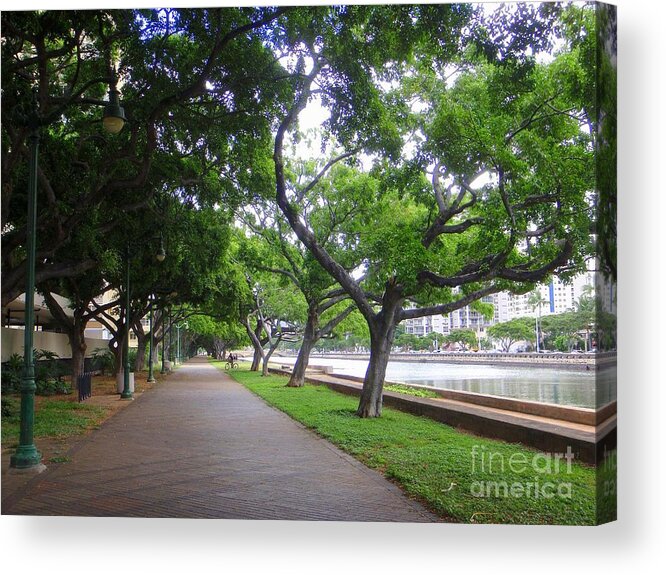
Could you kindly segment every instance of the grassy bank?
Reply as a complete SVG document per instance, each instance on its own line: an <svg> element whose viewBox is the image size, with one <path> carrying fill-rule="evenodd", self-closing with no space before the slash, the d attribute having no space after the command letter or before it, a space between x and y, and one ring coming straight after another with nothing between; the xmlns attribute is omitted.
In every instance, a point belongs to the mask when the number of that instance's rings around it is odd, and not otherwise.
<svg viewBox="0 0 666 575"><path fill-rule="evenodd" d="M83 433L99 424L105 418L107 410L102 407L67 400L61 397L55 398L38 398L35 409L34 438L63 438ZM2 447L9 447L18 444L20 415L20 398L16 396L3 396L3 401L9 403L10 415L2 415Z"/></svg>
<svg viewBox="0 0 666 575"><path fill-rule="evenodd" d="M359 399L334 392L323 386L308 385L303 388L286 388L286 377L273 375L266 377L242 368L227 373L260 397L313 430L370 467L378 470L397 483L410 495L421 500L442 517L455 521L480 523L575 524L595 524L595 469L574 461L569 465L566 459L543 454L519 445L477 437L428 419L385 408L381 418L361 419L354 415ZM220 369L224 370L223 362L214 362Z"/></svg>
<svg viewBox="0 0 666 575"><path fill-rule="evenodd" d="M118 400L115 376L95 375L92 382L92 397L84 402L78 403L76 394L45 396L35 396L35 414L33 434L35 439L53 438L62 439L81 434L100 425L103 421L129 404ZM18 445L20 414L20 394L6 394L1 397L3 402L2 425L2 449ZM139 394L151 388L153 384L147 383L147 372L135 373L135 393ZM160 375L160 380L166 376Z"/></svg>

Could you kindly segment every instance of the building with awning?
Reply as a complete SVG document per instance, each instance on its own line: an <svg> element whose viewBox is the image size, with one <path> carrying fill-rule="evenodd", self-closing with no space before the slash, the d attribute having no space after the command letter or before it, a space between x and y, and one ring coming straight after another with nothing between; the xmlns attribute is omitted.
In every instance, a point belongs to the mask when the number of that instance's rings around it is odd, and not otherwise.
<svg viewBox="0 0 666 575"><path fill-rule="evenodd" d="M43 349L54 352L61 358L71 358L71 348L67 336L57 324L44 299L40 294L35 293L34 298L35 329L34 342L35 349ZM2 327L0 331L1 349L1 361L5 362L13 354L23 355L25 318L25 293L21 295L2 308ZM85 333L86 337L89 342L87 355L91 355L96 348L105 348L108 344L109 334L97 321L90 321ZM73 311L67 298L54 294L54 297L68 316L73 318Z"/></svg>

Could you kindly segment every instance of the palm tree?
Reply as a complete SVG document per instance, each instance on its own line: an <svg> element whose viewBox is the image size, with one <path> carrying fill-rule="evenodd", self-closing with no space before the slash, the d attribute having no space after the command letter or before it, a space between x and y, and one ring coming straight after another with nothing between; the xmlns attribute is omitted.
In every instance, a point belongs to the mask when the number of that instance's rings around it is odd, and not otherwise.
<svg viewBox="0 0 666 575"><path fill-rule="evenodd" d="M536 319L536 350L538 354L540 350L540 329L541 307L549 302L544 298L540 290L538 288L531 292L528 298L528 305L530 305L533 311L538 308L538 315Z"/></svg>
<svg viewBox="0 0 666 575"><path fill-rule="evenodd" d="M587 352L590 348L590 334L596 323L596 298L593 286L589 285L584 285L581 291L581 294L578 300L575 304L575 311L578 315L582 324L585 326L585 351Z"/></svg>

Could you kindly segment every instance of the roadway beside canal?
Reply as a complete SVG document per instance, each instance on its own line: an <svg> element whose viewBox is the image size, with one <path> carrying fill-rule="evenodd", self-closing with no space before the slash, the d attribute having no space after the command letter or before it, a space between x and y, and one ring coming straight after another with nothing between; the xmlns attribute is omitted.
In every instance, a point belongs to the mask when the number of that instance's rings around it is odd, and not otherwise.
<svg viewBox="0 0 666 575"><path fill-rule="evenodd" d="M422 363L445 363L483 365L500 365L510 367L538 367L573 370L597 371L616 366L616 352L608 352L592 354L578 353L567 354L563 353L512 353L458 352L442 352L440 353L392 353L390 357L391 361ZM369 353L330 353L322 354L312 353L311 358L343 359L348 360L369 360Z"/></svg>

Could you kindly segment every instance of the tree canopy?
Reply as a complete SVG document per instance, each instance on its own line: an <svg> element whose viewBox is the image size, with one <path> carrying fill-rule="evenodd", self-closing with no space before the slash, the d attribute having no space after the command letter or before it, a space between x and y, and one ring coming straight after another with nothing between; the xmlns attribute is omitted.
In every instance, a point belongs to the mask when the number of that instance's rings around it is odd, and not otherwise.
<svg viewBox="0 0 666 575"><path fill-rule="evenodd" d="M517 318L512 320L495 324L488 327L487 332L491 338L498 340L504 352L509 352L513 344L522 341L532 341L535 337L535 328L533 318Z"/></svg>
<svg viewBox="0 0 666 575"><path fill-rule="evenodd" d="M449 19L445 35L436 43L416 42L406 50L385 48L380 55L367 48L361 51L353 36L339 46L334 58L330 58L328 43L305 46L311 69L295 82L293 103L277 129L274 152L277 202L297 237L349 295L370 326L371 357L358 414L375 416L381 412L381 389L396 325L405 319L450 312L500 290L525 292L554 272L566 276L584 268L585 257L592 252L589 223L593 210L588 194L594 188L592 138L586 131L585 91L565 83L560 70L577 66L566 50L541 64L525 52L527 46L537 47L544 34L542 15L527 12L514 16L525 25L510 46L496 46L495 56L504 51L504 59L479 53L473 13L456 13L458 28ZM339 121L331 130L344 149L336 159L343 161L354 149L376 154L373 185L366 188L363 203L354 220L355 227L338 229L338 240L362 255L366 273L363 286L316 234L316 224L307 217L287 179L283 150L285 137L314 93L331 106L331 115ZM325 81L333 75L345 78L353 72L374 86L372 104L360 108L374 115L367 118L357 112L348 123L339 118L339 87L332 88ZM380 61L382 70L400 69L400 79L386 87L373 79L385 79L377 68ZM425 7L411 14L414 33L429 20L429 9ZM350 64L340 54L366 56L364 70ZM508 31L500 13L493 29ZM410 300L419 305L405 310L404 303ZM545 33L552 38L557 29L546 27ZM352 89L344 103L359 95ZM451 65L459 67L455 73L446 74ZM415 58L429 52L432 58ZM459 34L454 43L451 32Z"/></svg>
<svg viewBox="0 0 666 575"><path fill-rule="evenodd" d="M90 282L122 292L128 240L133 314L145 313L148 295L160 289L179 293L171 302L202 309L223 324L199 326L209 335L234 321L247 323L247 337L271 348L286 323L315 339L362 316L369 334L371 355L358 415L380 416L383 379L397 327L403 320L455 311L499 290L525 294L554 274L566 279L583 270L588 259L597 256L608 276L614 278L614 43L601 45L599 31L615 30L611 14L590 5L529 3L516 5L430 4L10 12L2 13L2 297L5 304L22 292L25 275L25 200L30 112L34 90L40 140L36 276L38 285L51 288L89 273ZM308 160L293 156L306 131L304 110L316 104L326 116L316 134L323 149ZM129 122L117 136L104 133L99 122L108 90L118 90ZM159 240L169 255L159 267L151 257ZM609 89L599 94L599 73Z"/></svg>

